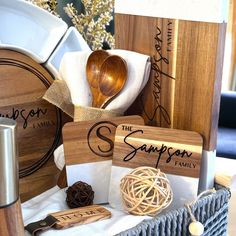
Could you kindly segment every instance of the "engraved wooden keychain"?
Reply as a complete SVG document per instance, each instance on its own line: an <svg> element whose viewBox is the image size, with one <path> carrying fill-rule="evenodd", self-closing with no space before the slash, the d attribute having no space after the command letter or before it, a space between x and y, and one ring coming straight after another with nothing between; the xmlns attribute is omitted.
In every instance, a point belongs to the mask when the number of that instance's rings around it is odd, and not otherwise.
<svg viewBox="0 0 236 236"><path fill-rule="evenodd" d="M53 227L53 228L58 229L63 229L75 226L91 223L96 221L103 220L110 218L111 218L111 213L105 208L99 205L91 205L89 206L81 207L79 208L62 211L49 214L45 219L35 222L29 224L24 228L32 235L36 235L36 233L40 231L49 229Z"/></svg>

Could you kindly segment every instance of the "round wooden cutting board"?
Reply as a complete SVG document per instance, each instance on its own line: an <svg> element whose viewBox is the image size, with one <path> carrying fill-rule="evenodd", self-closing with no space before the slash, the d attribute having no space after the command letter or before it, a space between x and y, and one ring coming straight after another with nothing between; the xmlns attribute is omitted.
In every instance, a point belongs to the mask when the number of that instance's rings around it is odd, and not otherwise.
<svg viewBox="0 0 236 236"><path fill-rule="evenodd" d="M8 117L17 121L18 147L19 159L20 177L24 177L31 174L42 167L49 159L52 155L60 140L61 126L61 115L59 109L43 100L42 97L53 81L52 75L42 66L29 57L21 53L14 51L0 48L0 117Z"/></svg>

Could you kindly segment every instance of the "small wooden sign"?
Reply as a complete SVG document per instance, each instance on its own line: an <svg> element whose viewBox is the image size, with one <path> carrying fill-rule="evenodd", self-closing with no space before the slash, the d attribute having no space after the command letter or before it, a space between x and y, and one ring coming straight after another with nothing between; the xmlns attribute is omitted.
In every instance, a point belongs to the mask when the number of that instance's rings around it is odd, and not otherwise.
<svg viewBox="0 0 236 236"><path fill-rule="evenodd" d="M57 222L55 227L58 229L62 228L66 228L70 227L74 225L81 225L91 223L96 221L103 220L110 218L111 218L111 212L109 211L105 208L101 206L97 205L92 205L90 206L89 206L73 209L68 210L60 212L58 212L50 214L52 216L56 218Z"/></svg>
<svg viewBox="0 0 236 236"><path fill-rule="evenodd" d="M88 121L72 122L67 123L63 128L63 139L65 158L66 166L71 165L104 161L111 160L112 158L114 144L114 140L116 127L120 124L130 122L128 123L143 125L144 123L143 119L139 116L124 116L122 117L114 117L107 119L92 120Z"/></svg>
<svg viewBox="0 0 236 236"><path fill-rule="evenodd" d="M202 148L203 143L201 135L195 132L172 129L160 128L147 126L131 125L123 124L117 127L115 139L115 143L112 166L117 166L131 168L135 168L141 166L148 166L158 168L164 173L198 178L200 174L200 171Z"/></svg>
<svg viewBox="0 0 236 236"><path fill-rule="evenodd" d="M35 222L29 224L24 228L31 234L35 236L37 232L42 230L46 230L52 227L58 229L63 229L74 226L78 225L82 225L94 222L111 218L111 212L109 211L105 208L101 206L97 205L90 205L92 206L87 206L68 210L52 213L48 215L45 219Z"/></svg>

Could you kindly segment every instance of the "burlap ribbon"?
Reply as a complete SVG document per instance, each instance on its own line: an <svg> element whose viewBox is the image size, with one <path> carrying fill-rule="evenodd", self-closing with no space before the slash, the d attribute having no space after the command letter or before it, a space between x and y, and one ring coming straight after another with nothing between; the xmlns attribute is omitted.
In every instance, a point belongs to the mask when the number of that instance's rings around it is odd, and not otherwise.
<svg viewBox="0 0 236 236"><path fill-rule="evenodd" d="M72 102L69 89L67 86L66 82L62 80L55 80L43 97L45 100L61 109L61 110L70 116L76 121L91 120L95 119L113 117L122 115L122 113L118 110L114 111L96 108L73 105Z"/></svg>

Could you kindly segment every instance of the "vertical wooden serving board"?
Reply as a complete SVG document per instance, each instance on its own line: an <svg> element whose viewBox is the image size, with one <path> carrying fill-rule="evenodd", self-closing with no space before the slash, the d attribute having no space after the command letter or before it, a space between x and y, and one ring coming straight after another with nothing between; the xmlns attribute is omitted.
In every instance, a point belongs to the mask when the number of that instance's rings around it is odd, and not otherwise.
<svg viewBox="0 0 236 236"><path fill-rule="evenodd" d="M174 88L176 73L176 64L177 48L176 48L178 24L178 20L166 19L129 15L115 14L115 26L116 48L131 50L146 54L151 56L152 66L150 78L148 83L145 88L145 89L136 101L134 105L130 108L129 113L136 113L137 111L141 114L147 125L151 125L165 127L170 127L173 123Z"/></svg>
<svg viewBox="0 0 236 236"><path fill-rule="evenodd" d="M225 34L226 24L182 21L179 22L178 41L178 48L179 52L177 56L175 93L174 99L174 114L173 127L178 129L193 130L202 134L204 138L204 150L215 150L216 146L218 123L218 118L220 101L224 48Z"/></svg>
<svg viewBox="0 0 236 236"><path fill-rule="evenodd" d="M225 33L226 24L222 23L211 23L194 21L166 19L155 17L115 13L115 26L116 48L132 50L152 56L152 70L149 82L141 94L129 110L127 114L142 114L146 124L151 125L196 131L202 134L204 138L204 150L214 150L216 146L216 137L220 96ZM156 63L155 58L160 58Z"/></svg>

